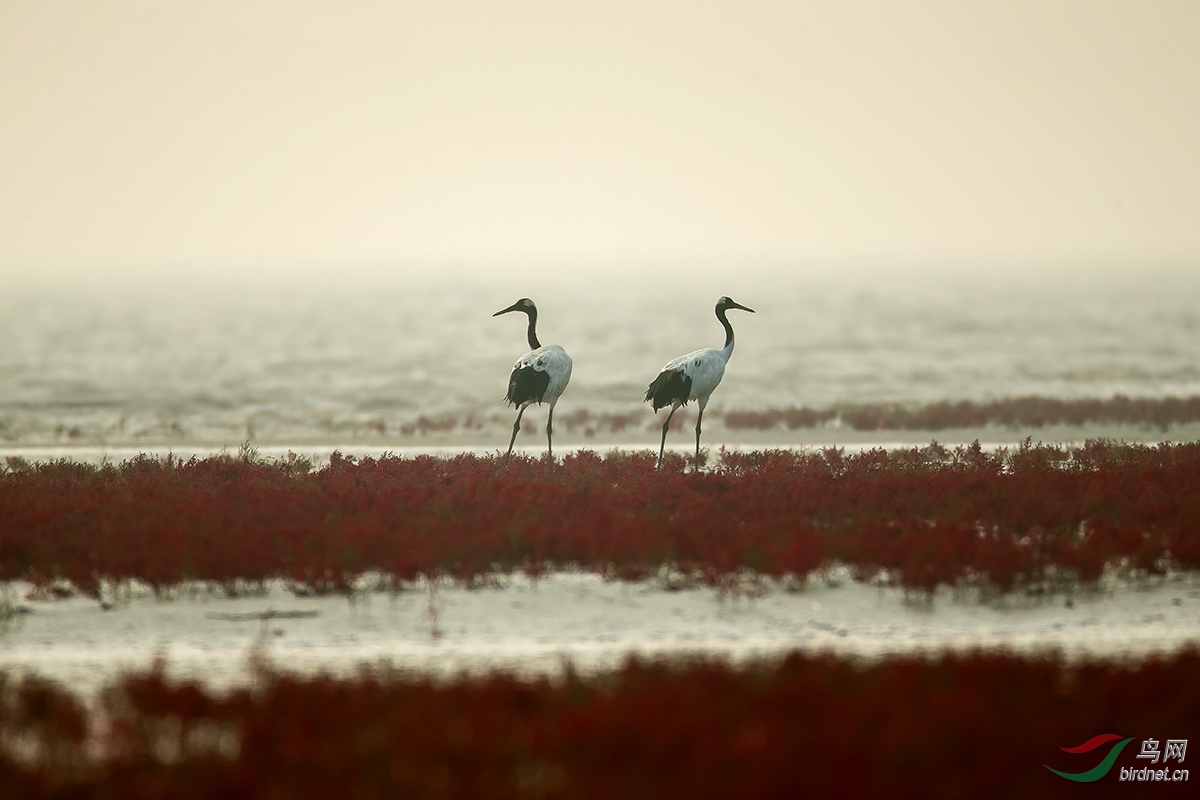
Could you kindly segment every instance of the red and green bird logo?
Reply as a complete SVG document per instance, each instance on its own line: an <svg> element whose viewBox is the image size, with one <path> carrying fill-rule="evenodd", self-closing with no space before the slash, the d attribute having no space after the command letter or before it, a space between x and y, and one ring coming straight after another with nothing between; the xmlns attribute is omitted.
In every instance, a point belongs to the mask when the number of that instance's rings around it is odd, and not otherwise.
<svg viewBox="0 0 1200 800"><path fill-rule="evenodd" d="M1109 772L1122 750L1132 741L1132 737L1124 738L1116 734L1109 733L1096 736L1080 745L1073 747L1062 747L1063 751L1074 754L1089 752L1110 742L1121 740L1118 744L1112 747L1102 761L1092 768L1084 772L1076 773L1064 772L1045 765L1050 771L1066 779L1077 782L1093 782L1100 779Z"/></svg>

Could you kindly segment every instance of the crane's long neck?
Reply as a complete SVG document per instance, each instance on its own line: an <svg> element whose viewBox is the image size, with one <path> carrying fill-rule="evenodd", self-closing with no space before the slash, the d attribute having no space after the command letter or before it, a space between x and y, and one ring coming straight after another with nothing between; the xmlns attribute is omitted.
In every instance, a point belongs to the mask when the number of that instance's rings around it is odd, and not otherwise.
<svg viewBox="0 0 1200 800"><path fill-rule="evenodd" d="M724 328L726 333L726 339L723 349L720 351L725 361L728 361L733 351L735 342L734 331L726 316L726 309L720 306L715 313Z"/></svg>
<svg viewBox="0 0 1200 800"><path fill-rule="evenodd" d="M528 321L527 338L531 350L535 350L541 347L541 346L536 334L537 312L536 307L527 311Z"/></svg>

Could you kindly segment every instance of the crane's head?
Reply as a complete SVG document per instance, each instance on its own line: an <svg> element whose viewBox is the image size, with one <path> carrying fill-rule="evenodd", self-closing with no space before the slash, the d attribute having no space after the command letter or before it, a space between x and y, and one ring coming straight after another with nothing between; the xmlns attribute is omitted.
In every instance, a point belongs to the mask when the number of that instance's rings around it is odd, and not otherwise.
<svg viewBox="0 0 1200 800"><path fill-rule="evenodd" d="M727 296L723 296L718 300L716 307L717 311L720 311L730 309L740 309L751 313L755 313L753 310L736 302Z"/></svg>
<svg viewBox="0 0 1200 800"><path fill-rule="evenodd" d="M521 298L512 305L493 314L493 316L498 316L507 313L517 311L523 312L529 314L536 313L536 306L533 301L528 298Z"/></svg>

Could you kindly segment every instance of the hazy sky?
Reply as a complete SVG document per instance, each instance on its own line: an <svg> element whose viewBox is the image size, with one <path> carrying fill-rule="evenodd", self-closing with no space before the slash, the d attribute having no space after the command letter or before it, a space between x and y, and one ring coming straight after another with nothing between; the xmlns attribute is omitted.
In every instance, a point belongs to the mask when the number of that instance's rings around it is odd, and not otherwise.
<svg viewBox="0 0 1200 800"><path fill-rule="evenodd" d="M404 2L400 0L0 0L0 269L9 274L108 270L287 269L297 265L389 265L415 270L441 266L733 264L763 268L862 262L1200 262L1200 3L1093 0L847 2L648 0L632 2Z"/></svg>

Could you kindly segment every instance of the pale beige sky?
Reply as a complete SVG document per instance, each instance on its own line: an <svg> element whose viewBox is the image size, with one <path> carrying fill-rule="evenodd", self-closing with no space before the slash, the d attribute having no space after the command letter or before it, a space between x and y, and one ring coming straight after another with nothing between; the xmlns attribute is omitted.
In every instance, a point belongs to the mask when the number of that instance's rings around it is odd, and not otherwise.
<svg viewBox="0 0 1200 800"><path fill-rule="evenodd" d="M270 269L304 265L573 265L738 264L749 269L845 263L1188 262L1200 261L1200 3L1033 0L907 2L638 0L629 2L402 2L398 0L0 0L0 271Z"/></svg>

